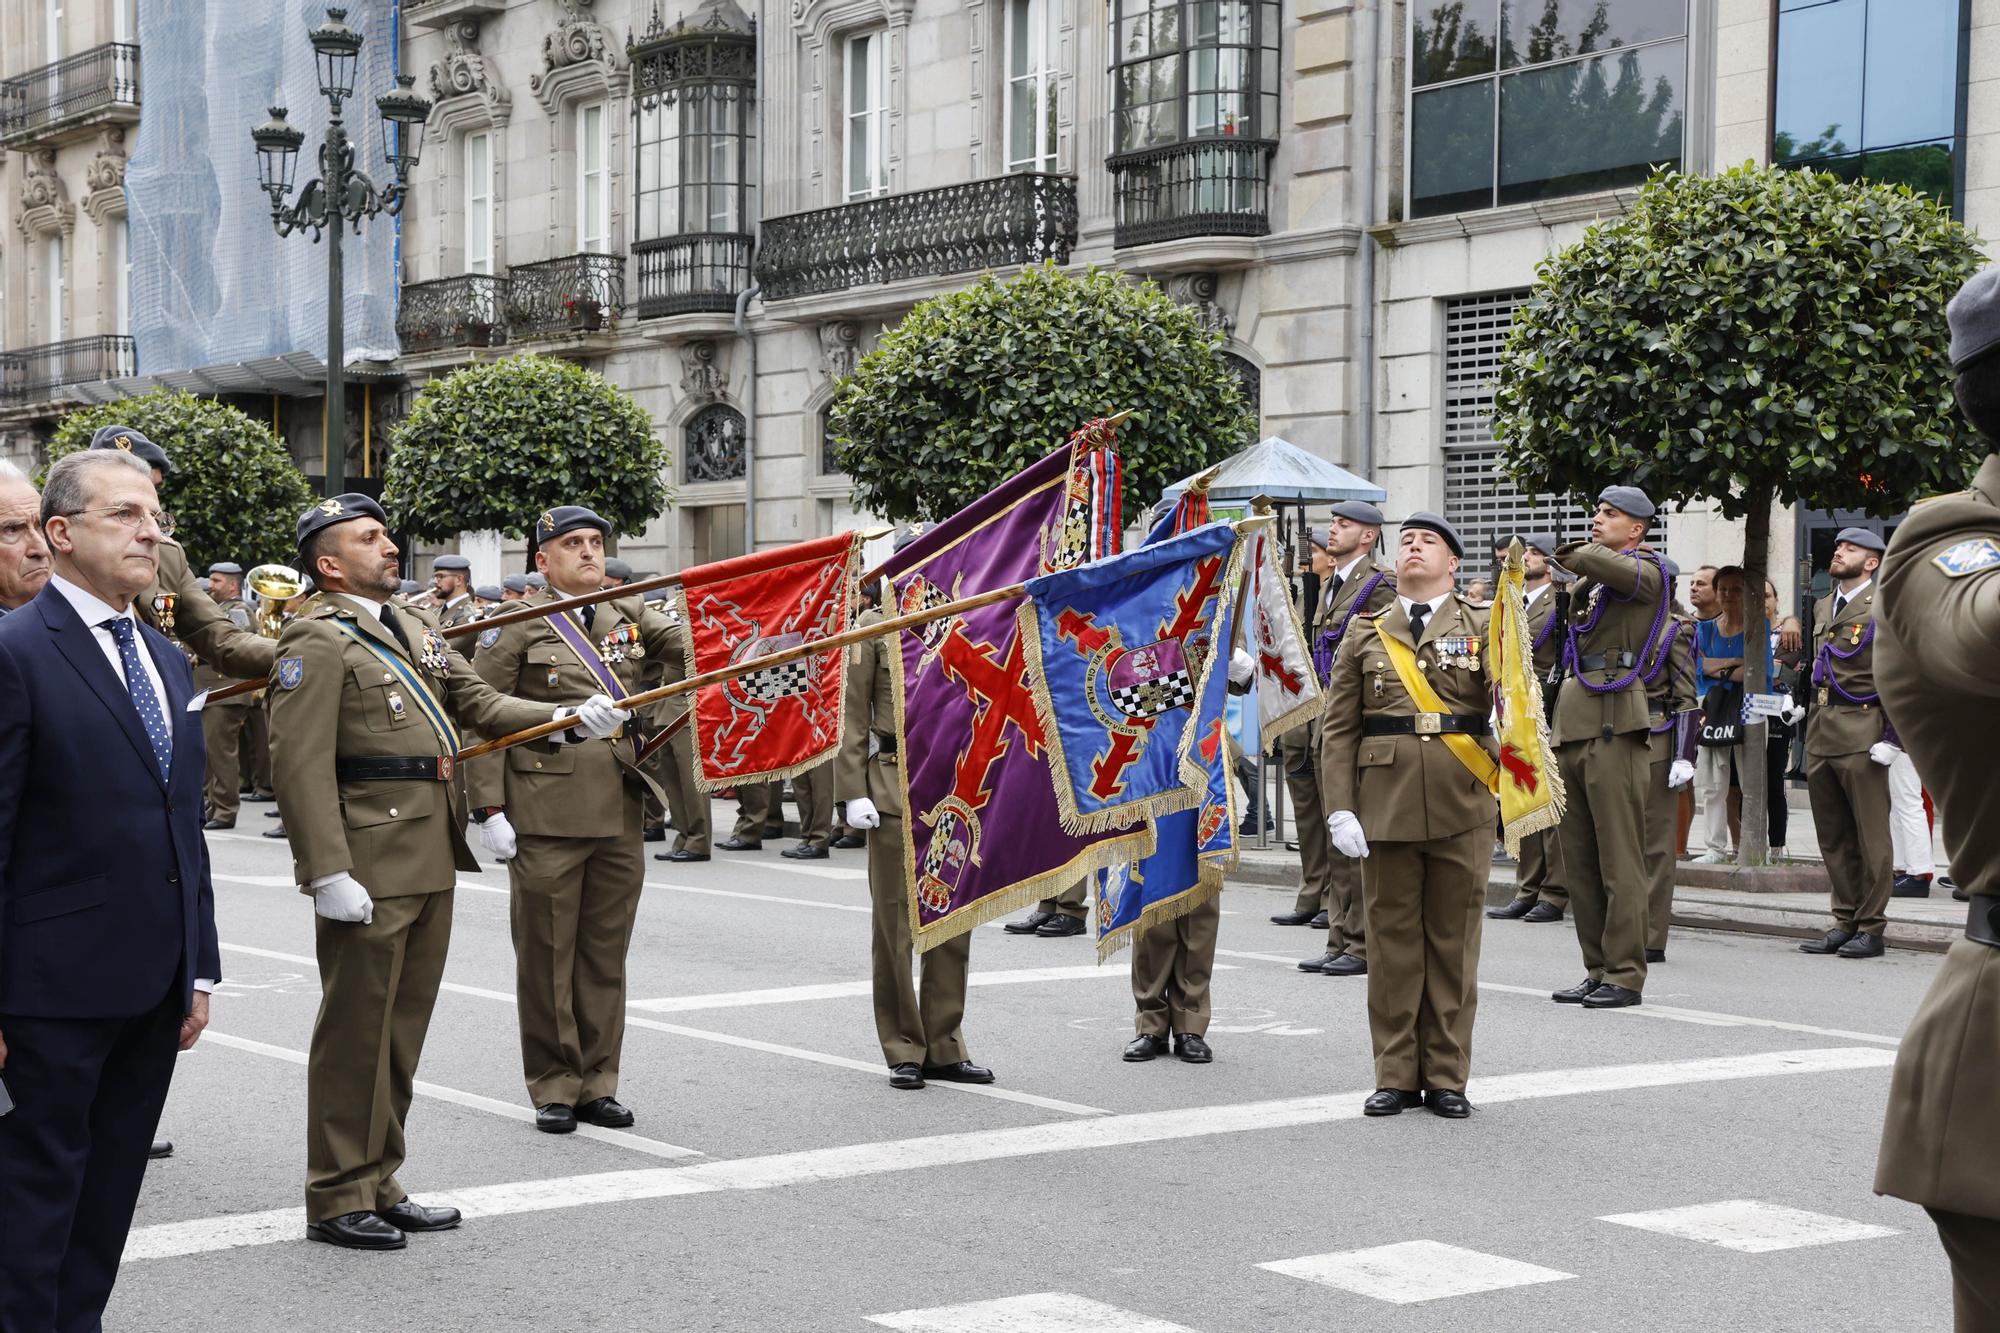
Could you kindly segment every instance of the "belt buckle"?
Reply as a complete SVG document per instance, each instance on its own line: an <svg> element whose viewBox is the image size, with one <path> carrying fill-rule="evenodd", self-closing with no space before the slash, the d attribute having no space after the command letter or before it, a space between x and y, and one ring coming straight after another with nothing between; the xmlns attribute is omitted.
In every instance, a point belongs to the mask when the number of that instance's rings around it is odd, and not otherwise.
<svg viewBox="0 0 2000 1333"><path fill-rule="evenodd" d="M455 769L455 756L449 755L438 756L437 767L437 779L441 782L449 782L453 780Z"/></svg>
<svg viewBox="0 0 2000 1333"><path fill-rule="evenodd" d="M1821 687L1817 692L1816 701L1819 706L1823 707L1828 706L1830 697L1830 690L1826 687Z"/></svg>
<svg viewBox="0 0 2000 1333"><path fill-rule="evenodd" d="M1438 735L1442 733L1442 715L1429 712L1422 712L1415 715L1415 730L1417 735Z"/></svg>

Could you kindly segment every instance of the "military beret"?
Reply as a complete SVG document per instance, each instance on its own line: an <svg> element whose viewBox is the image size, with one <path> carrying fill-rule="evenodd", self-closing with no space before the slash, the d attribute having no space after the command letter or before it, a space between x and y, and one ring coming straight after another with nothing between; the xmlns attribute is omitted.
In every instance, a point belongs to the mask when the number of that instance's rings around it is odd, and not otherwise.
<svg viewBox="0 0 2000 1333"><path fill-rule="evenodd" d="M478 599L490 602L497 602L503 599L503 591L501 587L494 585L482 585L474 588L473 595Z"/></svg>
<svg viewBox="0 0 2000 1333"><path fill-rule="evenodd" d="M1373 504L1358 500L1348 500L1334 504L1331 511L1334 517L1342 517L1361 524L1378 527L1384 523L1384 517L1379 509Z"/></svg>
<svg viewBox="0 0 2000 1333"><path fill-rule="evenodd" d="M443 555L434 559L432 567L434 571L469 573L471 566L469 559L461 555Z"/></svg>
<svg viewBox="0 0 2000 1333"><path fill-rule="evenodd" d="M510 574L503 578L502 586L505 590L520 593L525 593L530 589L529 577L524 574Z"/></svg>
<svg viewBox="0 0 2000 1333"><path fill-rule="evenodd" d="M222 575L240 577L244 574L244 570L236 562L222 561L211 564L208 571L210 575Z"/></svg>
<svg viewBox="0 0 2000 1333"><path fill-rule="evenodd" d="M417 595L423 591L423 585L414 580L405 579L400 582L400 595L407 597Z"/></svg>
<svg viewBox="0 0 2000 1333"><path fill-rule="evenodd" d="M647 603L656 603L668 601L673 589L666 587L658 587L647 590L643 595L643 601Z"/></svg>
<svg viewBox="0 0 2000 1333"><path fill-rule="evenodd" d="M603 537L611 534L610 524L587 507L570 505L560 506L544 512L536 522L533 531L534 539L537 545L583 527L594 527Z"/></svg>
<svg viewBox="0 0 2000 1333"><path fill-rule="evenodd" d="M528 589L532 591L545 589L549 586L546 577L539 573L532 573L525 576Z"/></svg>
<svg viewBox="0 0 2000 1333"><path fill-rule="evenodd" d="M1401 520L1400 528L1404 530L1414 529L1434 532L1444 540L1454 556L1463 558L1463 544L1456 530L1441 516L1425 511L1419 511Z"/></svg>
<svg viewBox="0 0 2000 1333"><path fill-rule="evenodd" d="M1330 529L1328 525L1313 525L1307 531L1307 537L1312 546L1327 550L1330 546Z"/></svg>
<svg viewBox="0 0 2000 1333"><path fill-rule="evenodd" d="M1880 554L1886 552L1886 543L1881 536L1866 529L1858 527L1847 527L1839 531L1835 539L1836 544L1847 543Z"/></svg>
<svg viewBox="0 0 2000 1333"><path fill-rule="evenodd" d="M1632 486L1613 485L1604 489L1598 497L1600 503L1607 504L1625 514L1635 518L1650 519L1656 515L1657 508L1643 490Z"/></svg>
<svg viewBox="0 0 2000 1333"><path fill-rule="evenodd" d="M1961 370L2000 344L2000 266L1983 268L1966 281L1950 301L1946 311L1949 333L1949 359L1954 370Z"/></svg>
<svg viewBox="0 0 2000 1333"><path fill-rule="evenodd" d="M1553 534L1541 533L1530 533L1519 536L1524 548L1532 548L1547 556L1552 556L1559 543Z"/></svg>
<svg viewBox="0 0 2000 1333"><path fill-rule="evenodd" d="M915 524L900 529L895 533L892 544L892 550L899 552L921 537L924 531L923 525Z"/></svg>
<svg viewBox="0 0 2000 1333"><path fill-rule="evenodd" d="M357 493L345 493L322 501L302 513L297 524L297 540L302 549L308 539L319 531L339 523L362 518L374 518L387 528L389 521L386 513L376 501L365 495Z"/></svg>
<svg viewBox="0 0 2000 1333"><path fill-rule="evenodd" d="M608 557L604 563L604 576L611 578L616 578L629 581L634 577L631 565L626 561L617 557Z"/></svg>
<svg viewBox="0 0 2000 1333"><path fill-rule="evenodd" d="M163 474L171 472L172 468L166 452L134 427L113 424L102 427L94 433L89 449L115 449L132 454L151 466L159 468Z"/></svg>
<svg viewBox="0 0 2000 1333"><path fill-rule="evenodd" d="M211 592L211 580L206 576L195 579L195 581L199 589L203 592Z"/></svg>
<svg viewBox="0 0 2000 1333"><path fill-rule="evenodd" d="M1681 576L1681 570L1676 561L1669 557L1661 557L1665 568L1666 577L1671 581L1676 580Z"/></svg>

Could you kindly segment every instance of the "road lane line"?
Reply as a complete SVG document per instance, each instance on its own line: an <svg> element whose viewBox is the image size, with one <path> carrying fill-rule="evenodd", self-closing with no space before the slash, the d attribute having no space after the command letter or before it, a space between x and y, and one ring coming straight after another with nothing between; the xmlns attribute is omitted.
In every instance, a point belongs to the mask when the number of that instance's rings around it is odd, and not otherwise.
<svg viewBox="0 0 2000 1333"><path fill-rule="evenodd" d="M790 905L864 913L872 913L871 904L838 903L752 892L731 890L647 880L644 887L701 895L748 900L780 905Z"/></svg>
<svg viewBox="0 0 2000 1333"><path fill-rule="evenodd" d="M1900 1045L1900 1038L1877 1034L1817 1026L1749 1016L1647 1003L1637 1006L1606 1012L1630 1018L1644 1017L1718 1027L1756 1027L1835 1039L1876 1043L1893 1047ZM1478 983L1480 989L1541 998L1546 1002L1551 993L1549 989L1483 982Z"/></svg>
<svg viewBox="0 0 2000 1333"><path fill-rule="evenodd" d="M628 1001L629 1008L649 1013L683 1012L871 996L874 984L868 980L680 996ZM968 987L1032 984L1103 978L1129 979L1127 970L1090 964L1073 966L988 971L968 974ZM1220 965L1213 970L1237 970L1227 965Z"/></svg>
<svg viewBox="0 0 2000 1333"><path fill-rule="evenodd" d="M1188 1327L1070 1293L1048 1292L947 1306L917 1309L865 1317L865 1322L906 1333L1196 1333Z"/></svg>
<svg viewBox="0 0 2000 1333"><path fill-rule="evenodd" d="M1758 1254L1902 1234L1893 1228L1751 1200L1727 1200L1721 1202L1645 1212L1603 1216L1596 1220L1717 1246L1742 1253Z"/></svg>
<svg viewBox="0 0 2000 1333"><path fill-rule="evenodd" d="M791 873L832 880L852 882L865 882L868 878L867 870L842 867L826 867L807 865L795 862L774 865L769 868Z"/></svg>
<svg viewBox="0 0 2000 1333"><path fill-rule="evenodd" d="M1576 1278L1575 1274L1422 1238L1365 1249L1257 1264L1258 1268L1394 1304L1410 1304Z"/></svg>

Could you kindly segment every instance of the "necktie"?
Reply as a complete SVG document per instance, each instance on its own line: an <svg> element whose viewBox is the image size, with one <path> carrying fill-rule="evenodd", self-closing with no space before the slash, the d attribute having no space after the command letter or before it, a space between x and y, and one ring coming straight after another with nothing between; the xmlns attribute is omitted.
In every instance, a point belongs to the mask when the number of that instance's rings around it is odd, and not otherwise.
<svg viewBox="0 0 2000 1333"><path fill-rule="evenodd" d="M1836 595L1833 606L1832 617L1838 620L1847 605L1848 597L1844 592Z"/></svg>
<svg viewBox="0 0 2000 1333"><path fill-rule="evenodd" d="M1409 615L1412 637L1415 642L1421 643L1425 625L1432 609L1428 603L1413 603Z"/></svg>
<svg viewBox="0 0 2000 1333"><path fill-rule="evenodd" d="M385 603L381 606L380 617L383 624L402 647L406 655L414 658L414 653L409 640L389 604Z"/></svg>
<svg viewBox="0 0 2000 1333"><path fill-rule="evenodd" d="M595 605L586 605L579 610L579 618L587 633L592 630L594 619Z"/></svg>
<svg viewBox="0 0 2000 1333"><path fill-rule="evenodd" d="M134 621L123 617L103 622L103 627L109 630L118 646L129 696L152 746L163 778L170 773L172 746L170 734L158 694L152 687L138 652Z"/></svg>
<svg viewBox="0 0 2000 1333"><path fill-rule="evenodd" d="M1325 596L1326 604L1330 607L1336 602L1344 580L1340 574L1336 573L1330 576L1327 582Z"/></svg>

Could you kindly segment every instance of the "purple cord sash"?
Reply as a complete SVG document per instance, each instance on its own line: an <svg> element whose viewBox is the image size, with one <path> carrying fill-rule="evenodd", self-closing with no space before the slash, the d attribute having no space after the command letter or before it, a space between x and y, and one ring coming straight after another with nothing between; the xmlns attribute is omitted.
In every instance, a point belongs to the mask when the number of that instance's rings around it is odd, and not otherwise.
<svg viewBox="0 0 2000 1333"><path fill-rule="evenodd" d="M1384 571L1377 570L1364 582L1337 629L1325 630L1317 637L1313 650L1313 660L1316 673L1322 686L1328 682L1337 650L1352 621L1367 603L1375 589L1387 577Z"/></svg>
<svg viewBox="0 0 2000 1333"><path fill-rule="evenodd" d="M1595 598L1587 620L1581 625L1570 627L1565 644L1565 662L1571 672L1571 678L1589 692L1599 695L1623 691L1639 680L1646 667L1646 650L1638 654L1633 669L1618 680L1598 685L1581 675L1579 639L1595 629L1606 609L1608 598L1629 602L1633 597L1615 593L1606 584L1598 583L1600 594ZM1662 585L1659 607L1646 641L1649 646L1658 640L1667 618L1670 600L1667 592L1668 582L1664 557L1655 552L1628 552L1637 561L1651 558L1661 573Z"/></svg>
<svg viewBox="0 0 2000 1333"><path fill-rule="evenodd" d="M1815 685L1828 687L1845 702L1860 705L1877 704L1880 699L1879 693L1859 695L1849 692L1839 681L1833 669L1834 660L1848 661L1869 648L1875 635L1876 622L1871 618L1861 639L1844 651L1836 647L1832 632L1822 645L1815 659L1812 678Z"/></svg>

